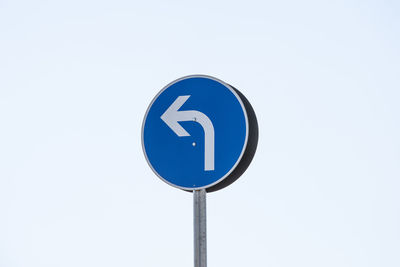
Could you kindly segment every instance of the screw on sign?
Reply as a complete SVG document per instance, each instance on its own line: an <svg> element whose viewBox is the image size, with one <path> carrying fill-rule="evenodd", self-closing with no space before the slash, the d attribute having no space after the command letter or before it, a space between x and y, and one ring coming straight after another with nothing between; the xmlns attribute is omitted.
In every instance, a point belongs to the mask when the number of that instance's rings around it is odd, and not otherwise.
<svg viewBox="0 0 400 267"><path fill-rule="evenodd" d="M248 167L255 153L258 140L258 125L254 110L244 95L235 88L216 78L204 75L189 75L176 80L164 87L156 96L147 109L142 126L142 146L147 161L154 173L162 180L168 184L186 191L193 192L194 199L195 259L195 267L206 267L206 192L211 192L219 190L229 185L238 179Z"/></svg>

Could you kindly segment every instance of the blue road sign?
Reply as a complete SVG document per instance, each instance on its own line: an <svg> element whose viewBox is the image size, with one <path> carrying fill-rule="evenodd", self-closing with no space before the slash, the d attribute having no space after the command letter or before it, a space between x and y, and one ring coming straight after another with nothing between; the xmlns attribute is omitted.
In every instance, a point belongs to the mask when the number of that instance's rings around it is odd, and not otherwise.
<svg viewBox="0 0 400 267"><path fill-rule="evenodd" d="M142 145L145 156L153 171L166 183L184 190L195 190L214 187L233 174L245 154L249 139L249 121L247 105L248 101L234 88L218 79L203 75L193 75L178 79L164 87L152 101L145 115L142 128ZM255 151L255 146L250 158L244 169L248 166ZM234 179L239 178L236 173ZM250 114L254 114L252 108Z"/></svg>

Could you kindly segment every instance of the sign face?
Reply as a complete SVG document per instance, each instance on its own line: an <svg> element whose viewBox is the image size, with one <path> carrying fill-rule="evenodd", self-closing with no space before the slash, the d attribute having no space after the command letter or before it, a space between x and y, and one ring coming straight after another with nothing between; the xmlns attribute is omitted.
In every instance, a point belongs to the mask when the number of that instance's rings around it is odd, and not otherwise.
<svg viewBox="0 0 400 267"><path fill-rule="evenodd" d="M142 129L142 144L144 153L149 164L155 173L166 183L184 190L194 190L213 187L228 177L233 172L240 162L245 152L249 137L249 121L245 106L237 90L225 83L213 77L201 75L193 75L176 80L162 89L150 104L144 119Z"/></svg>

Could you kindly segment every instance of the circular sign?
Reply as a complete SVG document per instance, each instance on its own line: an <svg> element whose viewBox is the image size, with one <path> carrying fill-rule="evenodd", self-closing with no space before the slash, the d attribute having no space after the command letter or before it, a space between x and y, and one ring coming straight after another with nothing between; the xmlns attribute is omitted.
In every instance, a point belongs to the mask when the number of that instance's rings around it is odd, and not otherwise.
<svg viewBox="0 0 400 267"><path fill-rule="evenodd" d="M164 87L152 101L145 115L142 128L142 145L145 156L151 168L162 180L171 185L184 190L191 191L205 188L209 192L218 190L232 183L243 173L250 163L254 155L258 139L258 128L255 114L249 102L238 90L220 80L213 77L202 75L191 75L176 80Z"/></svg>

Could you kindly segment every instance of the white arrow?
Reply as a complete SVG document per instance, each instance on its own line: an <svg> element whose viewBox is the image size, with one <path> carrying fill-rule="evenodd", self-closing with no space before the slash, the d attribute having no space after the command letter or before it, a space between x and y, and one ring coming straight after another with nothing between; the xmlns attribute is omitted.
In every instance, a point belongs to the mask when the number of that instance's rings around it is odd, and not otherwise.
<svg viewBox="0 0 400 267"><path fill-rule="evenodd" d="M202 127L204 131L205 139L205 152L204 170L209 171L214 170L214 129L213 125L211 121L205 114L195 110L191 110L179 111L178 110L188 99L190 95L180 96L169 106L169 108L162 114L161 119L180 137L191 135L177 122L186 121L194 121L199 123Z"/></svg>

